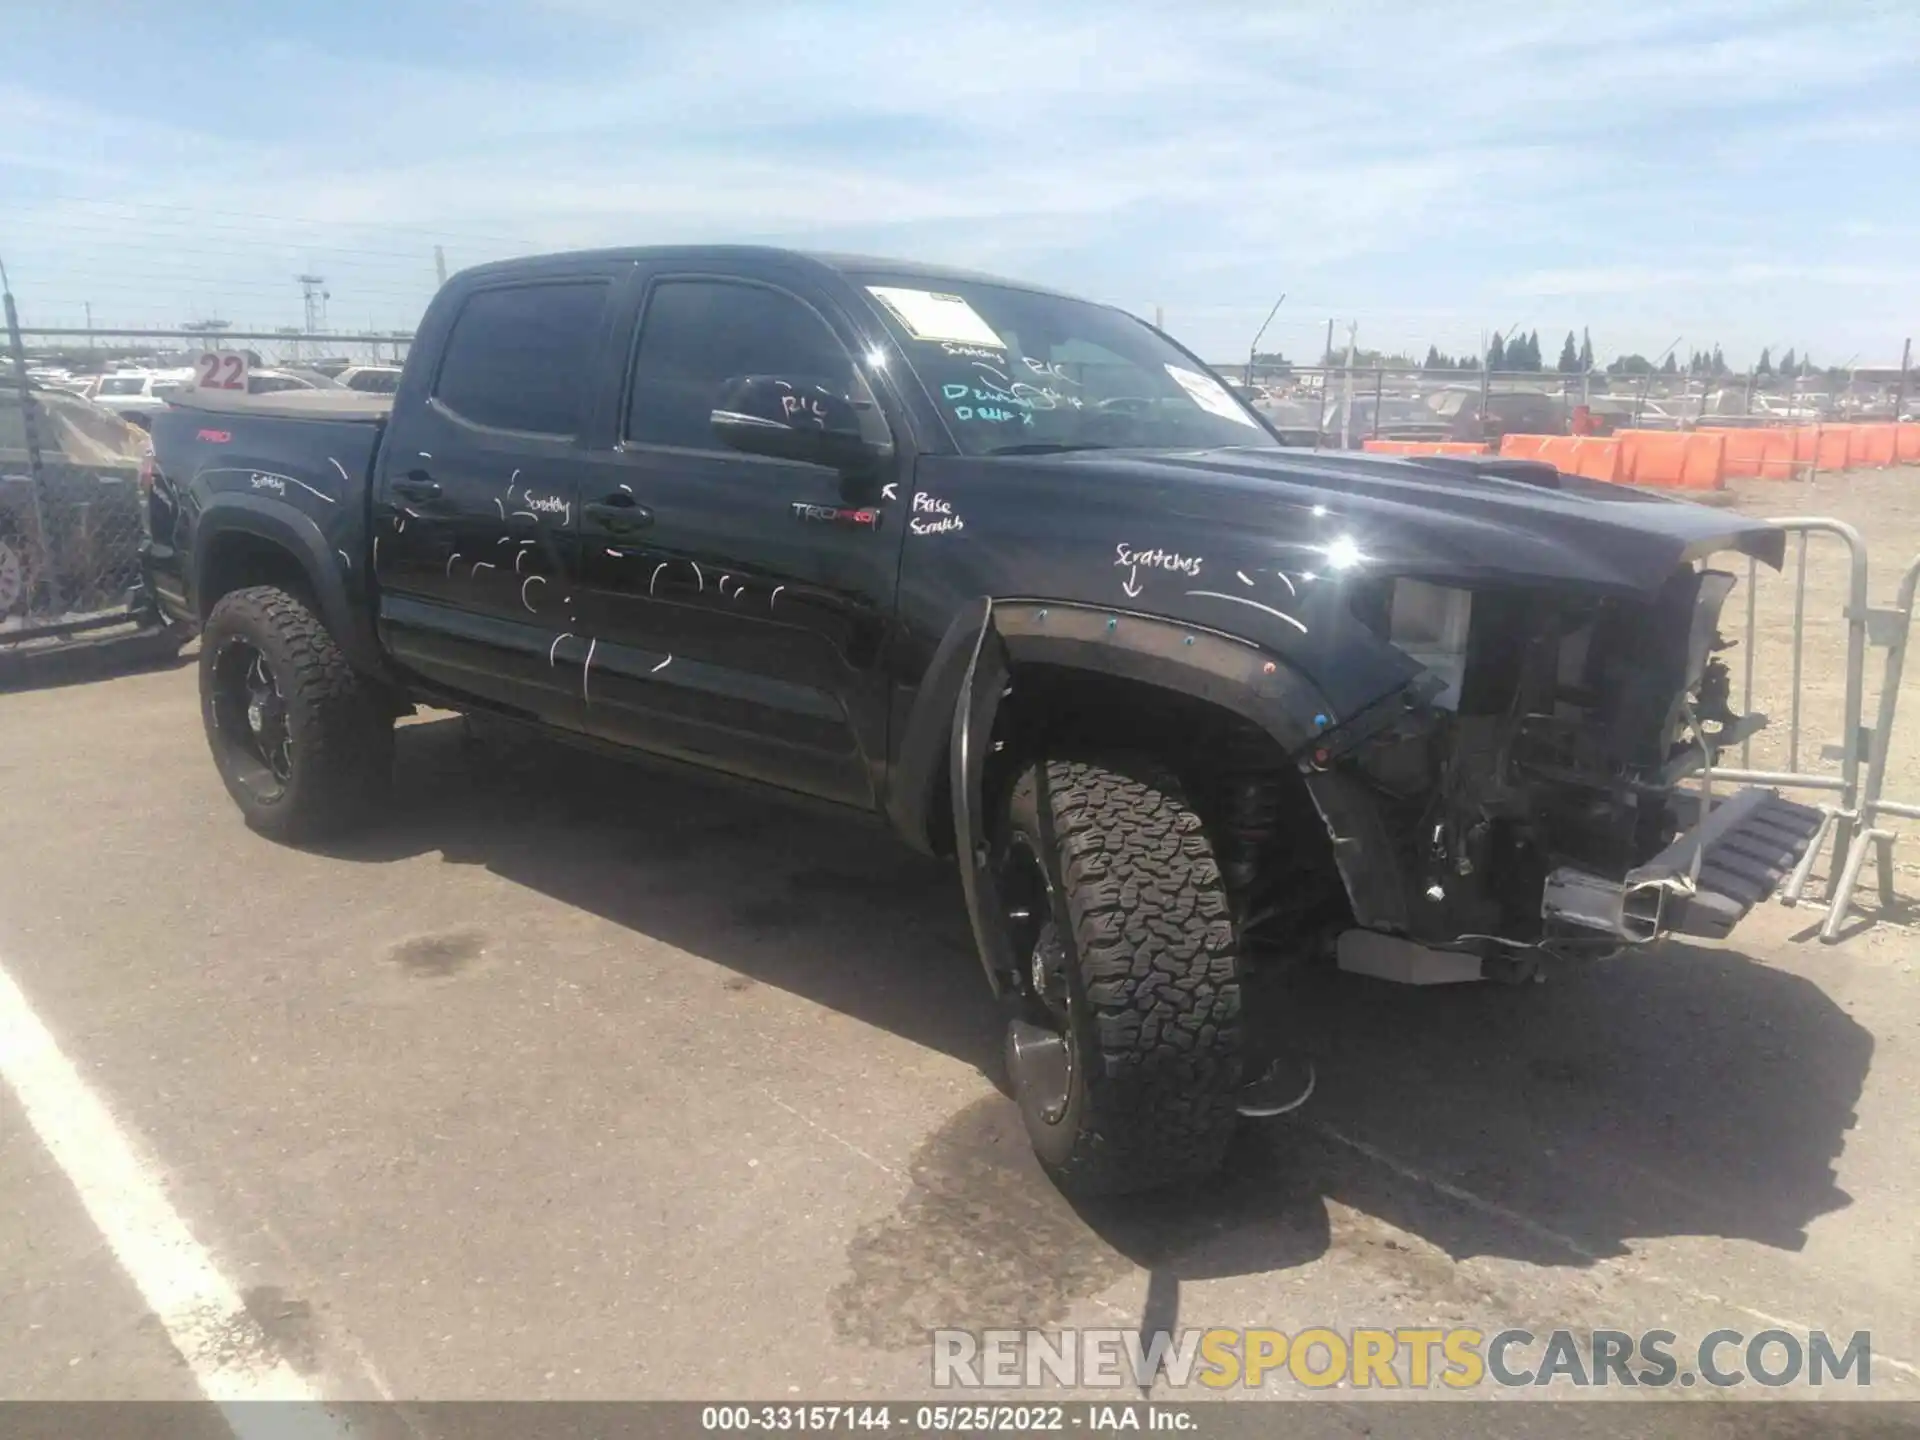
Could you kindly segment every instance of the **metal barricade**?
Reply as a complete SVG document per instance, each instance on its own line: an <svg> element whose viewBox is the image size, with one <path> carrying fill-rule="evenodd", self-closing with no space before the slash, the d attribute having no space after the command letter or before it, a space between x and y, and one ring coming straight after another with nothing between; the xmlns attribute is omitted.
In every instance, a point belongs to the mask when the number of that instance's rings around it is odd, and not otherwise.
<svg viewBox="0 0 1920 1440"><path fill-rule="evenodd" d="M1712 767L1712 779L1824 792L1837 798L1823 806L1820 828L1780 894L1789 907L1800 902L1812 870L1830 837L1835 856L1828 886L1830 913L1822 934L1829 939L1839 923L1843 879L1848 871L1854 831L1861 819L1862 725L1865 661L1869 641L1868 560L1865 542L1855 527L1833 518L1793 516L1769 520L1795 536L1791 674L1785 769L1773 770L1750 769L1752 731L1741 737L1741 768ZM1842 707L1842 733L1838 744L1822 748L1821 759L1839 761L1838 775L1802 767L1803 696L1808 536L1815 534L1833 535L1846 546L1849 564L1845 615L1847 660ZM1758 562L1748 560L1742 710L1752 714L1758 631Z"/></svg>
<svg viewBox="0 0 1920 1440"><path fill-rule="evenodd" d="M1846 919L1859 878L1859 872L1870 848L1877 857L1881 908L1891 910L1895 904L1892 849L1896 834L1881 825L1884 818L1920 819L1920 804L1886 799L1884 793L1892 733L1897 717L1906 651L1920 579L1920 556L1915 557L1903 574L1893 607L1871 611L1868 617L1871 641L1888 649L1875 723L1867 737L1869 754L1859 816L1861 828L1856 847L1841 866L1837 860L1838 880L1833 890L1829 912L1821 932L1823 940L1835 940Z"/></svg>

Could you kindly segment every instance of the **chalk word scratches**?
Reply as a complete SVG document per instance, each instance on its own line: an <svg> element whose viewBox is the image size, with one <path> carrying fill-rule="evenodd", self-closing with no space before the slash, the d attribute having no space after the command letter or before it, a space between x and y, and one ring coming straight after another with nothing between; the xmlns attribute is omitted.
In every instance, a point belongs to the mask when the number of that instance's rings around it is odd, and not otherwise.
<svg viewBox="0 0 1920 1440"><path fill-rule="evenodd" d="M582 685L583 703L590 704L590 693L589 688L590 674L595 652L597 648L597 637L591 639L588 652L583 664Z"/></svg>
<svg viewBox="0 0 1920 1440"><path fill-rule="evenodd" d="M458 552L454 552L449 558L446 568L446 578L451 579L451 570L455 562L461 558Z"/></svg>
<svg viewBox="0 0 1920 1440"><path fill-rule="evenodd" d="M523 493L527 511L540 515L560 515L563 524L571 522L571 504L557 495L535 495L531 491Z"/></svg>
<svg viewBox="0 0 1920 1440"><path fill-rule="evenodd" d="M537 612L529 597L530 588L535 584L547 584L545 577L537 575L525 577L521 590L521 598L524 608L530 612Z"/></svg>
<svg viewBox="0 0 1920 1440"><path fill-rule="evenodd" d="M475 563L470 572L470 578L476 578L480 570L485 569L490 570L497 567L490 562L483 562Z"/></svg>
<svg viewBox="0 0 1920 1440"><path fill-rule="evenodd" d="M897 499L897 482L888 482L882 486L882 499Z"/></svg>
<svg viewBox="0 0 1920 1440"><path fill-rule="evenodd" d="M274 472L244 471L220 469L204 471L205 475L223 473L246 473L253 490L263 490L284 497L288 485L294 486L329 504L336 503L334 497L295 477Z"/></svg>
<svg viewBox="0 0 1920 1440"><path fill-rule="evenodd" d="M780 396L784 416L791 418L812 419L817 425L824 426L826 413L826 407L820 399L794 394Z"/></svg>
<svg viewBox="0 0 1920 1440"><path fill-rule="evenodd" d="M1161 548L1137 549L1125 543L1118 543L1116 547L1115 567L1127 568L1129 572L1122 588L1129 597L1137 596L1142 591L1137 579L1139 568L1158 569L1182 574L1190 578L1198 578L1204 561L1203 557L1188 557Z"/></svg>
<svg viewBox="0 0 1920 1440"><path fill-rule="evenodd" d="M1189 590L1184 593L1190 596L1216 599L1255 608L1273 616L1295 627L1303 635L1308 633L1307 627L1294 617L1275 608L1243 596L1204 590Z"/></svg>
<svg viewBox="0 0 1920 1440"><path fill-rule="evenodd" d="M942 342L940 347L943 353L951 356L990 361L1001 361L1006 357L998 350L949 342Z"/></svg>
<svg viewBox="0 0 1920 1440"><path fill-rule="evenodd" d="M963 518L954 513L950 502L925 492L915 492L912 502L912 517L909 522L910 532L916 535L925 535L957 532L965 529Z"/></svg>
<svg viewBox="0 0 1920 1440"><path fill-rule="evenodd" d="M344 482L350 483L350 478L347 471L336 458L329 456L329 463L333 466Z"/></svg>
<svg viewBox="0 0 1920 1440"><path fill-rule="evenodd" d="M555 638L550 647L549 656L550 668L556 665L556 659L557 649L561 642L570 638L574 638L571 632L565 632Z"/></svg>
<svg viewBox="0 0 1920 1440"><path fill-rule="evenodd" d="M650 673L657 673L671 663L673 657L670 653L667 657L651 668Z"/></svg>
<svg viewBox="0 0 1920 1440"><path fill-rule="evenodd" d="M671 562L663 561L656 565L650 578L648 592L651 597L655 592L655 587L660 574Z"/></svg>
<svg viewBox="0 0 1920 1440"><path fill-rule="evenodd" d="M350 558L347 553L342 549L335 552L340 555L343 562L343 566L350 572L352 568L352 563Z"/></svg>

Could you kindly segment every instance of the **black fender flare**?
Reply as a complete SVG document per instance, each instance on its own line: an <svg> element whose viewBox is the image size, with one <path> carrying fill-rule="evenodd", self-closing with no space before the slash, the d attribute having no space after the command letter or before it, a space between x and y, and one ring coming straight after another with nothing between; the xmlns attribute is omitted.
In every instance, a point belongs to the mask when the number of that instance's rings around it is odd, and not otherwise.
<svg viewBox="0 0 1920 1440"><path fill-rule="evenodd" d="M922 827L904 834L921 849L938 850L936 839L928 830L938 763L944 759L952 801L955 855L979 954L996 996L1015 966L998 916L1002 908L991 870L984 780L994 725L1013 670L1021 662L1055 664L1133 679L1217 704L1267 731L1296 762L1309 758L1314 736L1338 723L1316 686L1282 658L1243 638L1159 617L1070 602L980 599L957 616L935 654L901 744L888 806L896 823Z"/></svg>
<svg viewBox="0 0 1920 1440"><path fill-rule="evenodd" d="M193 532L192 578L194 606L203 621L202 601L207 594L208 571L223 535L244 534L264 540L285 551L298 564L321 611L321 619L356 670L383 678L390 672L361 606L357 607L350 596L333 548L315 520L260 496L228 492L212 497L198 515Z"/></svg>

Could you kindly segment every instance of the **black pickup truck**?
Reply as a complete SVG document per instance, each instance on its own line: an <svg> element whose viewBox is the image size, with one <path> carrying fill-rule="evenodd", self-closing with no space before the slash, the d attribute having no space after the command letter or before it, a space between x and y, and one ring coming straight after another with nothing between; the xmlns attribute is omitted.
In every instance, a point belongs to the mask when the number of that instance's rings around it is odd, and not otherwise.
<svg viewBox="0 0 1920 1440"><path fill-rule="evenodd" d="M1743 824L1790 851L1794 822L1746 791L1700 818L1692 781L1720 745L1762 722L1730 713L1715 621L1734 576L1704 563L1729 550L1779 565L1783 535L1766 524L1508 461L1394 460L1291 449L1189 351L1127 313L1016 283L904 263L747 248L629 249L510 261L461 273L430 304L395 396L179 397L155 422L145 571L170 614L201 627L202 716L222 779L253 828L291 842L332 832L377 810L399 715L422 702L722 772L882 816L909 846L955 857L988 984L1007 1006L1010 1078L1038 1154L1059 1183L1085 1193L1143 1188L1207 1172L1241 1112L1260 1113L1258 973L1319 954L1353 970L1412 981L1510 973L1541 952L1603 952L1679 929L1722 934L1756 893L1728 881L1716 845Z"/></svg>

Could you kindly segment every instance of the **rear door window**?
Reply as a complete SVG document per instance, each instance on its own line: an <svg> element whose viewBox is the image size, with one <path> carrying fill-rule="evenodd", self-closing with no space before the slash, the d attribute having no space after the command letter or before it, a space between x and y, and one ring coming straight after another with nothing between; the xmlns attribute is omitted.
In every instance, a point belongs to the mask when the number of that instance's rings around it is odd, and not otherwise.
<svg viewBox="0 0 1920 1440"><path fill-rule="evenodd" d="M466 299L449 336L434 389L434 401L454 416L477 426L570 439L579 433L587 414L609 285L601 280L533 284L476 291Z"/></svg>

